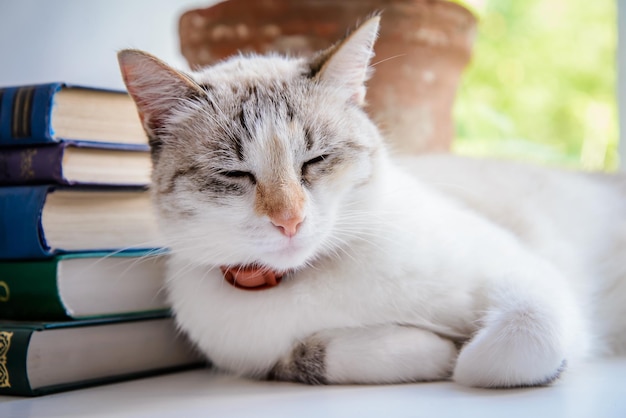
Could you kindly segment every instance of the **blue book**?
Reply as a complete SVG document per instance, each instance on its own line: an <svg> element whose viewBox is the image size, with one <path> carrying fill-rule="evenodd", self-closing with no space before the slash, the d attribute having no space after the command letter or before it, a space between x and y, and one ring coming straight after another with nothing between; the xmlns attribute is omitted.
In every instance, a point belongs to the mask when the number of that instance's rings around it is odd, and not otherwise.
<svg viewBox="0 0 626 418"><path fill-rule="evenodd" d="M48 83L36 85L0 88L0 146L14 146L35 145L65 141L92 142L114 146L146 150L148 142L133 101L126 92L69 85L64 83Z"/></svg>
<svg viewBox="0 0 626 418"><path fill-rule="evenodd" d="M13 186L0 188L0 259L32 259L49 257L58 254L79 251L114 251L122 249L149 249L163 247L163 243L158 233L155 218L147 189L139 188L97 188L61 187L46 185L38 186Z"/></svg>

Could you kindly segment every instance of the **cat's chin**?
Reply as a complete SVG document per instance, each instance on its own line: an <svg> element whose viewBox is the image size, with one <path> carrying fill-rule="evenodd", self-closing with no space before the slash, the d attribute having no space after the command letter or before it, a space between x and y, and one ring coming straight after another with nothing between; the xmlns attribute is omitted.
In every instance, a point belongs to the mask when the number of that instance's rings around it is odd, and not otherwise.
<svg viewBox="0 0 626 418"><path fill-rule="evenodd" d="M280 271L285 271L298 269L304 266L314 258L318 250L318 239L314 239L302 236L297 238L287 240L282 239L270 245L266 245L264 249L256 253L255 259L262 264Z"/></svg>
<svg viewBox="0 0 626 418"><path fill-rule="evenodd" d="M299 269L307 264L314 256L314 252L310 250L300 249L291 246L290 248L277 252L266 254L260 259L261 263L279 271L286 271Z"/></svg>

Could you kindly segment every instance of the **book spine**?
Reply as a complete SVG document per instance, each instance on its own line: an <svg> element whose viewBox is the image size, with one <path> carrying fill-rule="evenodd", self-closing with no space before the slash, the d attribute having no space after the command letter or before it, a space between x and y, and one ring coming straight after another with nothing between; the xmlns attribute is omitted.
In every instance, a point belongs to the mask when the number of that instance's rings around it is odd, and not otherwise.
<svg viewBox="0 0 626 418"><path fill-rule="evenodd" d="M51 114L54 95L63 87L63 83L50 83L38 85L11 87L0 89L0 146L18 146L56 142L51 127Z"/></svg>
<svg viewBox="0 0 626 418"><path fill-rule="evenodd" d="M0 323L0 395L36 396L36 394L32 389L29 382L27 370L27 356L28 348L33 330L21 329L4 329Z"/></svg>
<svg viewBox="0 0 626 418"><path fill-rule="evenodd" d="M26 261L0 261L0 319L17 320L66 320L70 319L59 295L57 276L58 258L48 260Z"/></svg>
<svg viewBox="0 0 626 418"><path fill-rule="evenodd" d="M66 143L52 145L4 149L0 154L0 185L37 184L53 183L62 184L69 184L63 177L62 170L63 155L67 145Z"/></svg>
<svg viewBox="0 0 626 418"><path fill-rule="evenodd" d="M10 186L0 188L0 259L14 259L43 258L51 255L50 250L45 241L41 225L41 212L50 186Z"/></svg>

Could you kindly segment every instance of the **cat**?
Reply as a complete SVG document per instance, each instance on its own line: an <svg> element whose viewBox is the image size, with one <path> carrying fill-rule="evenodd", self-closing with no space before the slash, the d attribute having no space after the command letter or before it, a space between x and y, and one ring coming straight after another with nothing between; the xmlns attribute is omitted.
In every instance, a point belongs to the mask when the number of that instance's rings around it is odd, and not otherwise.
<svg viewBox="0 0 626 418"><path fill-rule="evenodd" d="M626 352L626 181L623 176L564 171L515 163L439 155L399 158L393 154L365 110L366 83L381 16L372 16L336 45L310 58L241 54L196 72L182 73L143 51L124 50L117 54L123 78L137 108L150 143L153 166L151 191L162 232L171 250L166 287L178 325L217 368L242 376L317 384L379 384L450 379L467 386L497 388L547 385L585 358Z"/></svg>

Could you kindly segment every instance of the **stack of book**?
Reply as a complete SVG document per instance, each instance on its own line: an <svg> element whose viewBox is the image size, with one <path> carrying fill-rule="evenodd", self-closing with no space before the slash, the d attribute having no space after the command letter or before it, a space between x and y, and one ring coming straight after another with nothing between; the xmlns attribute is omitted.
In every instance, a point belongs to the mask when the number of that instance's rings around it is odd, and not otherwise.
<svg viewBox="0 0 626 418"><path fill-rule="evenodd" d="M163 296L164 264L167 253L162 247L149 199L149 187L151 164L147 141L132 101L126 93L52 83L43 85L0 88L0 394L35 395L201 365L200 358L176 330Z"/></svg>

